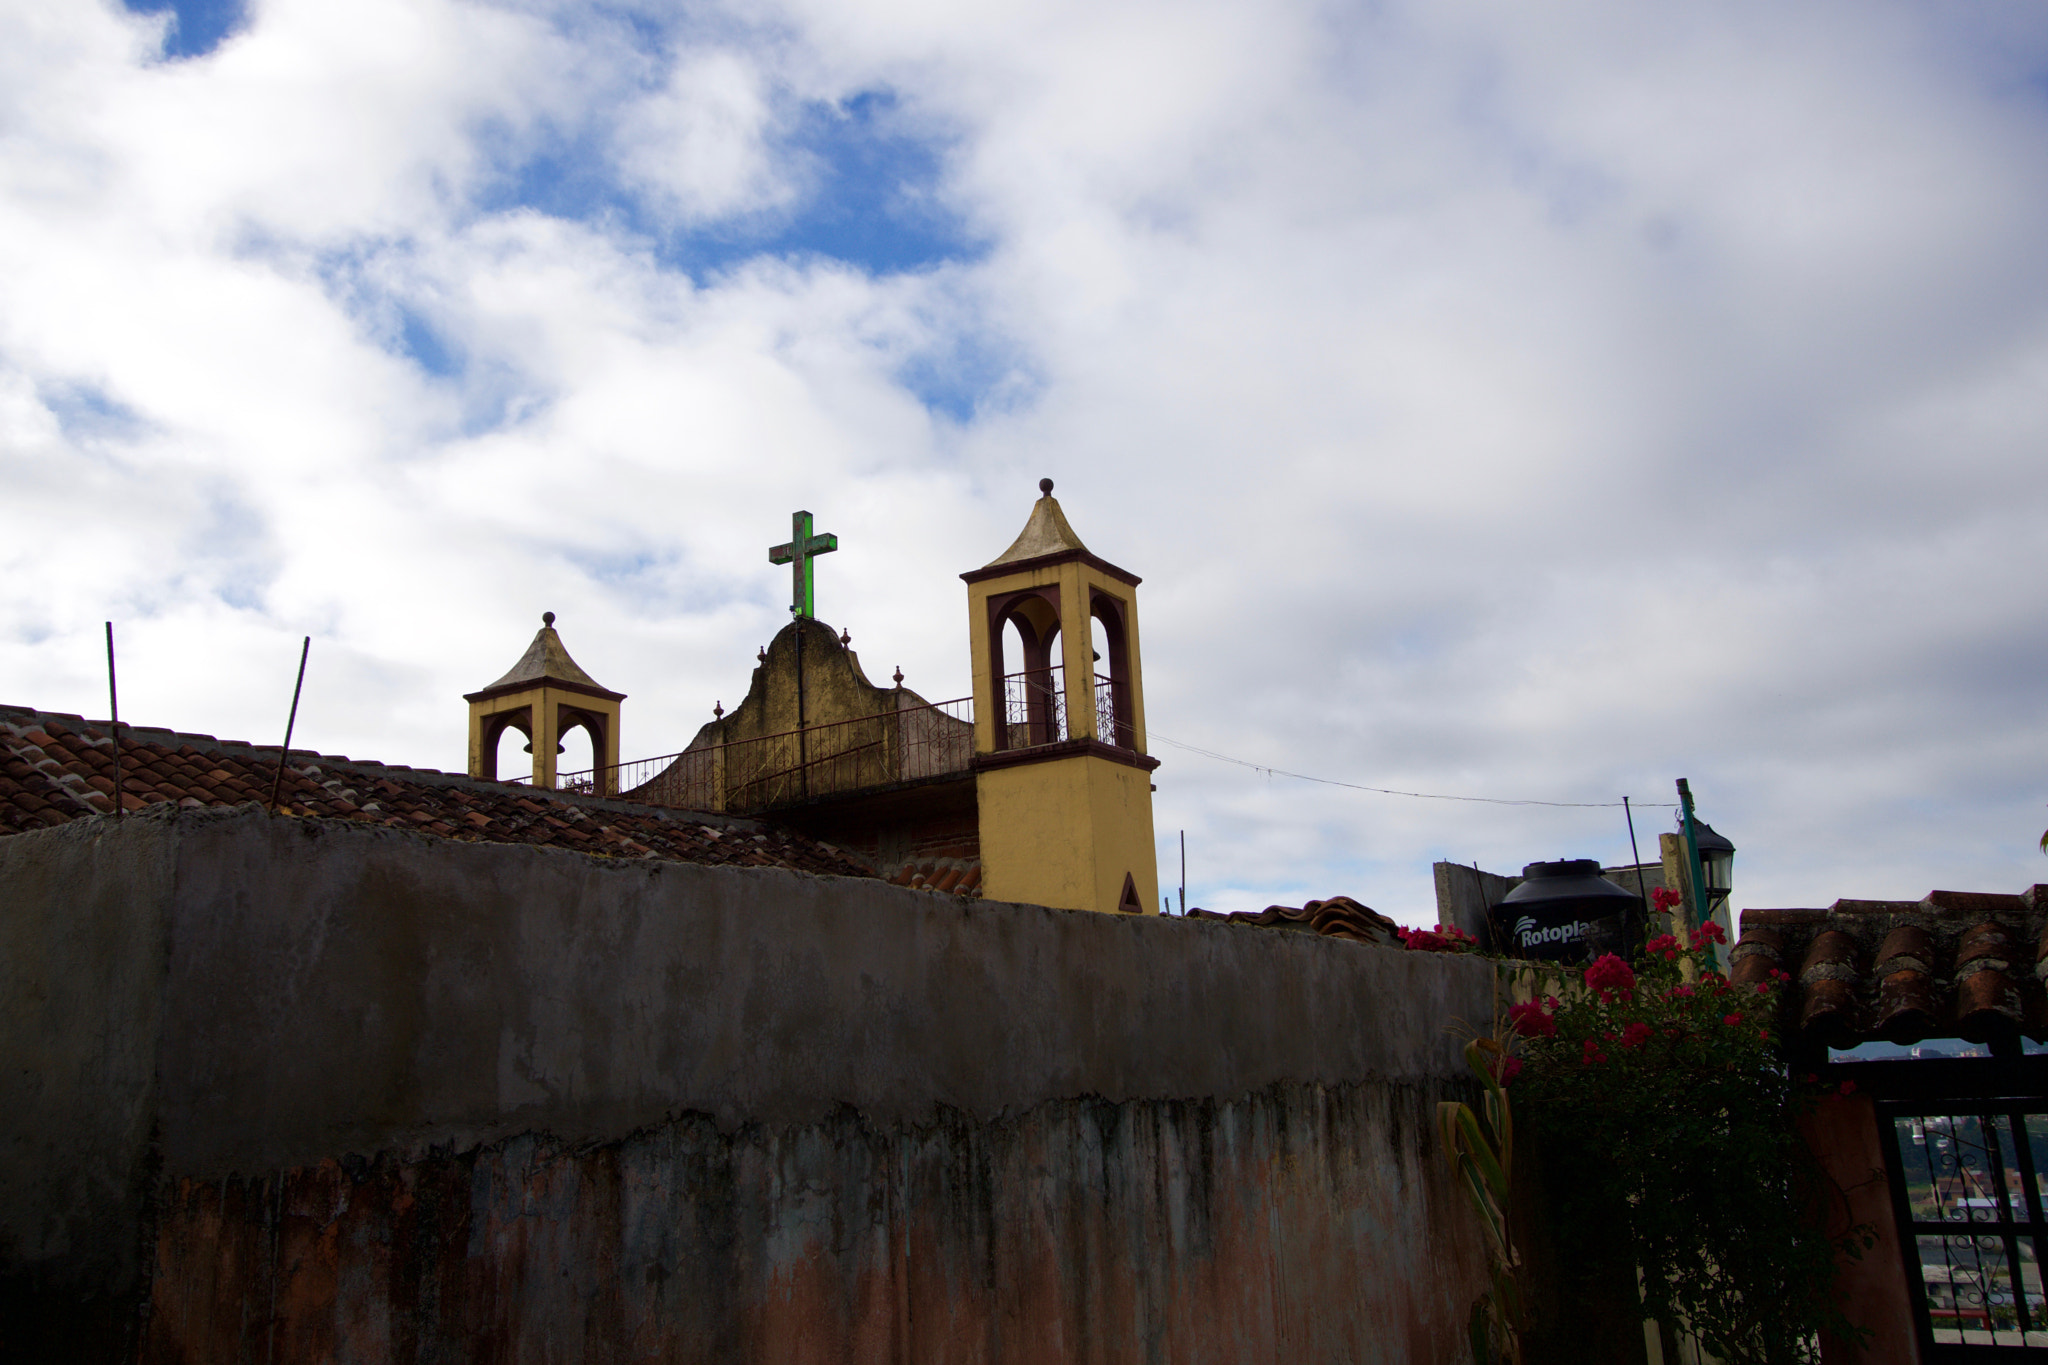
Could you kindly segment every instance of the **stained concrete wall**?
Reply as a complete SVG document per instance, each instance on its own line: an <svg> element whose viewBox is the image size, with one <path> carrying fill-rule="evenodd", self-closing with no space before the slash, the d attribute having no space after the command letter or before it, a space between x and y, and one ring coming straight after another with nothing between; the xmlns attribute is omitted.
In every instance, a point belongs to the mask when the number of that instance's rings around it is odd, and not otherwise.
<svg viewBox="0 0 2048 1365"><path fill-rule="evenodd" d="M0 1068L0 1276L46 1309L67 1285L142 1297L148 1359L1452 1360L1484 1271L1476 1233L1443 1177L1428 1114L1458 1074L1448 1021L1488 1015L1489 973L1476 962L1216 923L1087 914L932 896L861 881L477 844L245 812L86 822L0 840L0 940L34 949L7 957Z"/></svg>

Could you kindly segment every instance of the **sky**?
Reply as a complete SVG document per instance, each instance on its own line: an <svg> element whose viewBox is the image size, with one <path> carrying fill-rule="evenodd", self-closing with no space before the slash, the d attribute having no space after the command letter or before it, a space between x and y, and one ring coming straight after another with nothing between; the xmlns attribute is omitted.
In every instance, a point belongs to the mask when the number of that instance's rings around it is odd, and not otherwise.
<svg viewBox="0 0 2048 1365"><path fill-rule="evenodd" d="M304 635L313 641L294 746L456 771L465 765L465 702L518 658L548 609L579 664L626 700L625 755L670 754L745 692L755 653L788 618L788 572L767 562L800 507L841 546L819 564L818 615L847 630L869 674L945 700L968 692L964 571L996 557L1021 528L1044 476L1092 551L1144 578L1139 599L1163 886L1176 885L1185 830L1189 902L1227 911L1347 893L1410 924L1433 921L1432 862L1630 861L1625 795L1650 860L1679 776L1736 848L1737 908L2026 888L2048 867L2048 9L2036 1L1740 0L1709 6L1462 0L752 0L747 4L265 0L0 2L0 702L105 716L103 621L116 623L125 721L276 744Z"/></svg>

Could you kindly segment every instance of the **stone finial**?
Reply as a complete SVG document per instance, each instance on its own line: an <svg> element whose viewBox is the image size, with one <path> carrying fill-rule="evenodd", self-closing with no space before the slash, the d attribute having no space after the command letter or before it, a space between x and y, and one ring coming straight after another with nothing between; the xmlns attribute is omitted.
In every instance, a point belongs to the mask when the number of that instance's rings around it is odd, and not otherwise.
<svg viewBox="0 0 2048 1365"><path fill-rule="evenodd" d="M839 640L843 647L850 645L850 629L843 628Z"/></svg>
<svg viewBox="0 0 2048 1365"><path fill-rule="evenodd" d="M1041 478L1038 485L1042 496L1050 496L1054 487L1054 481L1050 478Z"/></svg>
<svg viewBox="0 0 2048 1365"><path fill-rule="evenodd" d="M766 649L763 645L757 652L757 662L765 664L766 659Z"/></svg>
<svg viewBox="0 0 2048 1365"><path fill-rule="evenodd" d="M904 675L899 663L896 667L893 676L893 680L896 686L900 687L904 679Z"/></svg>
<svg viewBox="0 0 2048 1365"><path fill-rule="evenodd" d="M721 720L723 715L722 700L714 702L714 718Z"/></svg>
<svg viewBox="0 0 2048 1365"><path fill-rule="evenodd" d="M543 613L543 618L544 627L551 628L556 620L556 615L551 611L547 611Z"/></svg>

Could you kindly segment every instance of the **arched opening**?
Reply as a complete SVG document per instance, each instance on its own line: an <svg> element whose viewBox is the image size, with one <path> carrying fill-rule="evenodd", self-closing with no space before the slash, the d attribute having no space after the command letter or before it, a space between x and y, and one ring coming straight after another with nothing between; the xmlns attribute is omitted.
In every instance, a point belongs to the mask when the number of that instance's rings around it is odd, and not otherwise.
<svg viewBox="0 0 2048 1365"><path fill-rule="evenodd" d="M1058 650L1060 631L1057 609L1046 594L1034 590L993 605L992 671L998 682L997 698L1002 719L998 738L999 748L1022 748L1054 742L1067 736L1062 673Z"/></svg>
<svg viewBox="0 0 2048 1365"><path fill-rule="evenodd" d="M525 725L521 712L494 718L490 723L496 727L495 738L488 738L484 750L491 756L488 777L493 780L528 780L532 768Z"/></svg>
<svg viewBox="0 0 2048 1365"><path fill-rule="evenodd" d="M588 721L578 716L564 718L564 728L559 738L559 750L556 761L557 787L562 790L593 792L593 771L597 765L595 735Z"/></svg>
<svg viewBox="0 0 2048 1365"><path fill-rule="evenodd" d="M1092 692L1094 699L1096 735L1102 742L1125 748L1137 748L1131 692L1128 639L1124 602L1098 590L1091 594L1091 637L1096 658Z"/></svg>

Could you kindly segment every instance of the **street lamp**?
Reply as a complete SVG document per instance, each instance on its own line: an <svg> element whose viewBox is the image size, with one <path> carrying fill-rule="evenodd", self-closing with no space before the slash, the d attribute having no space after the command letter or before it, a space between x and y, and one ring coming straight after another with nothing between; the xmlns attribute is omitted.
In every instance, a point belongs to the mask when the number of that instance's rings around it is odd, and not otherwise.
<svg viewBox="0 0 2048 1365"><path fill-rule="evenodd" d="M1708 915L1726 903L1732 891L1732 864L1735 847L1729 840L1695 817L1694 822L1698 851L1702 865L1703 897Z"/></svg>

